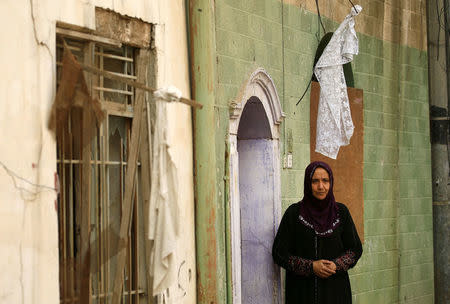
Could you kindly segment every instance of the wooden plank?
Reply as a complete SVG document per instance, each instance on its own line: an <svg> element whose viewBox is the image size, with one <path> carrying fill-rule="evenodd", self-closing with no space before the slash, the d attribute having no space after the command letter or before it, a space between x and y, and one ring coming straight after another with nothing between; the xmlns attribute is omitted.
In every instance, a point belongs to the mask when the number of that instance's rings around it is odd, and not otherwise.
<svg viewBox="0 0 450 304"><path fill-rule="evenodd" d="M135 181L133 189L133 193L132 214L130 218L129 240L128 241L127 262L125 274L124 274L127 280L128 286L127 288L125 285L123 290L130 292L132 291L133 269L132 265L133 251L133 239L136 235L135 234L134 225L136 221L136 196L138 185L137 180L138 168L137 164L135 176ZM134 74L134 69L133 71L134 64L128 62L124 62L123 74L128 70L128 66L130 66L132 74ZM129 294L126 302L132 304L133 300L133 295ZM128 56L128 47L124 50L125 52L124 56ZM135 105L134 94L130 104ZM126 85L125 91L129 89L129 85ZM130 141L127 143L130 144ZM147 69L147 67L144 68ZM141 123L142 126L142 120ZM141 141L141 139L138 140ZM129 151L129 149L126 150Z"/></svg>
<svg viewBox="0 0 450 304"><path fill-rule="evenodd" d="M122 43L119 41L112 39L103 37L88 33L85 33L73 30L56 27L56 34L57 34L64 37L76 38L90 41L91 42L95 42L112 46L119 48L122 47Z"/></svg>
<svg viewBox="0 0 450 304"><path fill-rule="evenodd" d="M349 145L341 147L336 160L327 157L319 153L315 152L316 140L316 128L317 116L320 92L320 86L318 82L312 82L310 100L310 155L311 161L323 161L330 165L333 171L334 181L334 193L336 200L345 204L349 209L361 240L364 241L364 207L363 184L364 150L364 121L363 98L363 90L352 88L347 88L352 119L355 126L354 132Z"/></svg>
<svg viewBox="0 0 450 304"><path fill-rule="evenodd" d="M92 164L90 165L97 164L102 164L112 166L126 165L127 163L128 162L114 161L106 161L102 162L101 160L93 160L91 159L90 163ZM66 159L62 161L58 160L57 163L60 164L60 163L76 165L82 164L84 163L83 160L70 159Z"/></svg>
<svg viewBox="0 0 450 304"><path fill-rule="evenodd" d="M94 53L96 54L94 55L99 55L100 57L107 58L115 59L124 61L129 62L134 62L133 58L128 57L124 56L115 55L107 53L102 52L104 51L99 51ZM114 74L128 78L136 79L136 76L126 74L118 73L114 72Z"/></svg>
<svg viewBox="0 0 450 304"><path fill-rule="evenodd" d="M113 289L112 304L120 304L121 293L123 285L123 273L126 261L126 250L128 242L128 233L130 228L132 209L133 196L136 174L137 163L140 140L141 123L143 116L143 109L145 97L145 93L144 90L136 90L135 109L135 113L140 114L133 117L132 124L130 146L127 163L128 163L125 180L125 191L119 236L116 273L115 273ZM138 80L145 79L147 71L147 66L149 62L149 50L140 50L137 60L137 74Z"/></svg>
<svg viewBox="0 0 450 304"><path fill-rule="evenodd" d="M133 244L131 236L135 236L134 225L136 221L136 191L138 187L137 176L138 168L136 168L136 174L134 188L133 201L132 214L130 224L130 230L128 242L127 266L126 275L128 286L127 291L130 292L133 290L133 269L132 265L133 253ZM133 295L129 294L127 303L132 304L133 300Z"/></svg>
<svg viewBox="0 0 450 304"><path fill-rule="evenodd" d="M156 91L155 89L149 87L142 83L135 81L132 80L122 76L120 76L110 72L101 70L92 66L80 63L80 67L81 66L83 70L100 75L101 75L107 78L123 82L124 83L132 86L136 88L137 89L141 89L152 93ZM179 100L179 102L192 106L192 107L201 109L203 106L199 103L193 100L181 97Z"/></svg>
<svg viewBox="0 0 450 304"><path fill-rule="evenodd" d="M101 205L101 180L99 180L101 169L99 165L100 164L99 160L97 156L100 149L99 138L96 138L93 143L94 147L93 146L94 156L95 154L94 160L95 164L92 168L93 172L92 179L92 187L94 194L95 199L94 203L94 207L95 213L93 218L95 223L92 223L91 227L95 227L95 233L93 237L91 237L94 245L91 249L91 255L95 260L96 270L92 272L92 262L91 265L91 274L94 281L93 284L95 287L92 294L97 294L101 293L101 279L100 270L102 266L101 253L101 234L102 230L100 224L101 226L101 218L100 218L102 209L100 203Z"/></svg>
<svg viewBox="0 0 450 304"><path fill-rule="evenodd" d="M90 220L91 198L91 142L84 142L88 139L87 132L90 128L91 114L92 116L91 110L87 107L83 107L83 138L82 157L83 161L82 170L82 186L81 191L82 195L81 206L81 262L80 291L80 303L87 304L91 304L91 290L90 259L90 240L91 224ZM90 56L92 55L95 47L93 41L87 44L85 51L85 60L89 62L94 59ZM92 80L90 75L86 75L86 83L90 88Z"/></svg>
<svg viewBox="0 0 450 304"><path fill-rule="evenodd" d="M133 96L133 92L124 90L116 89L107 88L103 87L94 86L93 89L97 91L100 91L114 93L121 94L129 96Z"/></svg>
<svg viewBox="0 0 450 304"><path fill-rule="evenodd" d="M66 223L67 217L66 210L67 206L66 197L66 182L65 184L66 178L65 165L61 163L59 166L59 170L60 186L61 192L59 198L59 203L58 208L60 224L59 239L60 253L62 250L61 258L62 266L60 269L60 283L62 287L61 292L61 298L63 299L68 296L68 264L69 266L67 255L67 233L66 229L67 227ZM64 130L58 133L61 135L58 142L59 146L59 159L64 159L65 145Z"/></svg>
<svg viewBox="0 0 450 304"><path fill-rule="evenodd" d="M99 277L99 286L100 284L99 294L105 294L109 291L105 285L106 281L106 268L108 263L108 257L106 254L106 240L108 225L106 214L107 207L106 202L107 194L105 190L106 168L105 150L107 134L105 124L100 124L99 131L100 139L99 137L100 149L99 154L101 166L100 167L100 202L98 202L100 205L99 242L100 242L99 251L100 251L99 268L96 276ZM96 80L96 84L103 87L104 83L103 77L99 76ZM101 68L105 65L101 56L98 60ZM102 303L106 303L106 298L100 298L97 302L98 304ZM103 99L103 92L98 92L99 101ZM107 113L105 121L108 121L109 118ZM100 45L98 48L102 48ZM94 54L96 55L95 49Z"/></svg>
<svg viewBox="0 0 450 304"><path fill-rule="evenodd" d="M139 183L136 183L135 197L134 220L135 218L134 225L134 235L135 243L134 254L133 259L135 262L136 267L132 268L132 278L133 282L132 286L134 285L137 290L139 287L139 260L139 242L140 236L139 231L140 217L139 210L140 206L139 201L140 201L139 190L140 190ZM134 299L133 303L139 303L139 295L135 295L133 299ZM144 122L140 124L145 125L145 119ZM132 290L130 287L130 291ZM142 130L141 135L142 137Z"/></svg>
<svg viewBox="0 0 450 304"><path fill-rule="evenodd" d="M69 45L67 45L67 48L71 51L81 52L83 50L80 48L75 46ZM56 45L58 49L59 49L63 50L64 46L63 44L57 43ZM62 66L62 62L60 61L58 61L56 62L57 66Z"/></svg>
<svg viewBox="0 0 450 304"><path fill-rule="evenodd" d="M91 304L91 287L90 280L91 282L90 269L90 218L91 196L91 168L90 161L91 153L90 144L87 144L83 149L83 158L85 161L82 166L82 180L81 221L81 293L80 298L82 303ZM85 115L83 115L83 128L86 127L84 123L86 121L85 117L90 116L89 110L85 110Z"/></svg>
<svg viewBox="0 0 450 304"><path fill-rule="evenodd" d="M57 21L56 24L57 28L72 30L85 33L92 33L95 31L86 27L81 26L72 24L73 23L68 23L60 21Z"/></svg>
<svg viewBox="0 0 450 304"><path fill-rule="evenodd" d="M69 233L68 231L69 239L69 291L68 295L71 299L75 297L76 276L75 267L75 259L74 250L75 252L74 227L75 223L74 219L75 215L74 211L76 203L74 200L74 191L76 184L74 179L74 175L77 170L74 171L73 165L71 163L69 166L69 185L64 188L64 192L66 188L68 188L69 194L69 216ZM67 148L64 148L66 152L68 157L73 158L73 152L74 146L72 133L68 133L68 125L66 125L64 129L65 137L68 141Z"/></svg>
<svg viewBox="0 0 450 304"><path fill-rule="evenodd" d="M145 263L145 268L140 271L147 275L138 282L139 286L144 285L143 281L147 281L147 303L152 303L152 280L150 273L149 263L152 249L151 243L147 236L147 232L149 228L149 216L150 194L151 151L152 147L151 143L150 120L150 106L149 102L146 102L145 121L142 125L141 134L141 147L140 151L141 169L141 177L142 201L144 213L143 217L144 223L144 231L145 231L143 240L144 244L144 250L145 254L143 255Z"/></svg>
<svg viewBox="0 0 450 304"><path fill-rule="evenodd" d="M101 146L100 155L101 163L101 171L100 175L101 185L101 202L100 200L101 208L101 217L100 230L102 235L100 240L101 242L101 267L100 271L101 281L101 286L100 293L107 293L108 290L105 284L106 282L106 269L108 261L107 250L107 246L106 239L107 235L105 231L108 229L106 214L107 207L106 200L107 196L106 187L106 165L104 164L105 158L106 134L105 130L105 126L102 124L100 127L100 132L101 136L100 140ZM100 302L106 303L106 299L102 299L104 300ZM107 116L106 120L109 118Z"/></svg>
<svg viewBox="0 0 450 304"><path fill-rule="evenodd" d="M141 273L140 269L140 265L145 261L144 255L141 255L141 244L140 240L145 238L145 236L140 229L143 217L142 210L141 184L137 182L136 201L136 217L137 221L135 223L135 228L136 232L135 237L135 251L134 260L135 266L133 282L134 290L140 289L140 277L146 273ZM139 295L134 296L134 303L139 304ZM140 176L139 172L137 177L139 180ZM144 113L144 119L145 115ZM145 125L145 119L144 120Z"/></svg>
<svg viewBox="0 0 450 304"><path fill-rule="evenodd" d="M111 226L110 219L111 218L110 211L110 170L108 165L105 168L106 187L105 191L107 195L106 194L105 200L106 226L108 227L106 235L106 256L109 257L111 256L110 247L111 249L111 234L110 224ZM109 117L107 117L104 124L105 132L104 134L105 138L105 160L109 160L110 156L109 151ZM111 260L109 260L107 264L106 269L105 281L106 291L109 292L110 290L111 264Z"/></svg>
<svg viewBox="0 0 450 304"><path fill-rule="evenodd" d="M92 300L94 295L102 293L101 285L102 283L101 268L103 265L101 257L102 250L101 247L102 235L101 222L101 211L102 213L101 201L102 197L101 192L102 191L100 178L101 174L100 160L101 158L101 127L98 127L97 137L93 141L93 155L94 166L91 166L92 172L91 179L92 177L92 184L91 184L94 200L92 208L93 207L95 213L91 220L95 221L91 223L91 227L95 227L95 234L91 236L91 244L94 245L90 247L91 259L90 271L92 283ZM99 85L99 77L92 77L94 75L91 75L91 95L94 98L99 99L99 95L98 92L93 91L92 88ZM92 51L94 56L95 52L95 47ZM96 302L100 304L100 300Z"/></svg>
<svg viewBox="0 0 450 304"><path fill-rule="evenodd" d="M75 166L71 165L74 175L73 183L75 190L73 194L72 192L74 211L74 227L73 236L74 234L73 244L74 272L73 276L74 280L73 298L79 298L79 294L81 282L81 271L82 259L79 250L75 253L75 248L81 248L80 231L81 224L82 192L81 186L82 180L82 170L81 166ZM71 130L73 134L73 150L72 159L82 159L82 144L81 140L82 136L82 126L79 121L82 121L82 114L79 108L71 112Z"/></svg>
<svg viewBox="0 0 450 304"><path fill-rule="evenodd" d="M121 104L116 102L106 101L102 101L102 106L104 110L106 110L109 115L119 116L131 118L133 117L133 108L131 105Z"/></svg>

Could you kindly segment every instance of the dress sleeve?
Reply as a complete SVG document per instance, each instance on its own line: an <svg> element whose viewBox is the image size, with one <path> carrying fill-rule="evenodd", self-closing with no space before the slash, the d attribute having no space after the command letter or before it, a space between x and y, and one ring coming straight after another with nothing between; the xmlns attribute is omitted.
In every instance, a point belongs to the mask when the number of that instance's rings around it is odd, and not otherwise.
<svg viewBox="0 0 450 304"><path fill-rule="evenodd" d="M355 266L362 254L362 245L355 226L349 211L344 204L341 209L344 227L343 228L342 239L344 247L344 253L332 261L336 264L336 269L338 272L345 271Z"/></svg>
<svg viewBox="0 0 450 304"><path fill-rule="evenodd" d="M332 261L336 264L336 271L340 272L341 271L346 271L351 267L356 264L356 259L355 261L356 254L352 251L350 250L345 253Z"/></svg>
<svg viewBox="0 0 450 304"><path fill-rule="evenodd" d="M307 259L300 257L292 255L289 251L290 246L292 239L290 226L290 222L289 215L292 211L292 209L288 209L285 213L282 219L275 238L272 249L272 256L275 263L289 271L302 276L308 276L312 274L313 270L312 266L313 260Z"/></svg>

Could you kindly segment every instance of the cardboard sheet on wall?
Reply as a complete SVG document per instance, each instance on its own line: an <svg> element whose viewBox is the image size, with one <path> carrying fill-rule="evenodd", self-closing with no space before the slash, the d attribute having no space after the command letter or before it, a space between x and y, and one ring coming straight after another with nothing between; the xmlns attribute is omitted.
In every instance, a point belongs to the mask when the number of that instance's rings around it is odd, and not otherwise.
<svg viewBox="0 0 450 304"><path fill-rule="evenodd" d="M363 92L361 89L347 88L350 104L351 114L355 128L354 133L350 141L350 145L341 147L336 160L327 157L319 153L315 152L316 138L316 126L318 106L320 91L320 86L318 82L312 82L311 86L310 113L310 149L311 161L323 161L329 164L333 171L335 181L334 192L337 201L345 204L349 209L359 234L361 241L364 241L364 200L363 183L364 149L364 122L363 99Z"/></svg>

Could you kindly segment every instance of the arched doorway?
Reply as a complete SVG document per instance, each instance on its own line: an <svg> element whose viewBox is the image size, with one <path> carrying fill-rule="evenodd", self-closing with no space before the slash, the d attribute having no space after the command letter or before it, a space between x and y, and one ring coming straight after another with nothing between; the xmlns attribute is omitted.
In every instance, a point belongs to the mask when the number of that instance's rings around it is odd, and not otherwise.
<svg viewBox="0 0 450 304"><path fill-rule="evenodd" d="M280 102L273 82L269 75L262 69L257 69L247 82L237 102L232 106L229 135L230 147L230 194L231 216L233 303L253 303L264 304L281 303L280 288L280 272L278 267L273 264L271 256L271 247L281 215L280 170L279 126L283 117Z"/></svg>

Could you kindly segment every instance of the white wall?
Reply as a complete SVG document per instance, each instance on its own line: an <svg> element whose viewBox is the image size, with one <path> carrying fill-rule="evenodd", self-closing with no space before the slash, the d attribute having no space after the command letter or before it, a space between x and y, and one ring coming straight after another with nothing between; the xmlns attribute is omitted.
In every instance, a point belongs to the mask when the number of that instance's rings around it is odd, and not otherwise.
<svg viewBox="0 0 450 304"><path fill-rule="evenodd" d="M167 16L161 16L161 10L164 10L164 7L172 7L179 6L183 1L176 1L170 0L166 1L138 0L128 1L130 0L94 0L96 6L113 10L127 16L134 17L141 19L147 22L158 23L162 22L167 23ZM182 20L184 15L182 16L173 15L173 17L176 17ZM176 20L172 20L176 22Z"/></svg>
<svg viewBox="0 0 450 304"><path fill-rule="evenodd" d="M112 9L116 12L157 24L157 46L159 57L158 85L172 84L180 88L186 98L190 96L189 87L184 1L108 0L2 0L0 4L0 65L1 69L0 80L1 101L0 122L0 281L0 303L18 303L55 304L59 302L58 236L57 217L55 206L56 193L52 190L56 168L56 154L55 141L46 126L49 112L55 93L55 23L60 21L90 28L95 27L95 5ZM189 107L179 104L170 105L170 137L179 173L181 222L183 234L179 244L181 254L178 258L186 261L186 267L180 277L186 281L186 295L177 303L195 303L195 259L191 119ZM11 177L12 171L31 183ZM192 277L189 283L187 277L187 269L191 269ZM29 183L44 185L49 188L37 188Z"/></svg>
<svg viewBox="0 0 450 304"><path fill-rule="evenodd" d="M186 261L181 269L180 280L182 287L186 292L185 297L182 290L178 288L174 289L177 294L175 303L196 303L196 277L195 254L195 228L193 182L193 162L191 108L185 105L172 103L168 105L169 121L168 133L169 141L173 154L174 160L178 170L178 193L180 213L181 235L177 247L177 266ZM158 87L163 87L171 84L180 89L184 97L190 96L186 26L184 1L178 1L174 0L168 1L161 0L161 19L170 21L157 26L155 43L158 51Z"/></svg>

